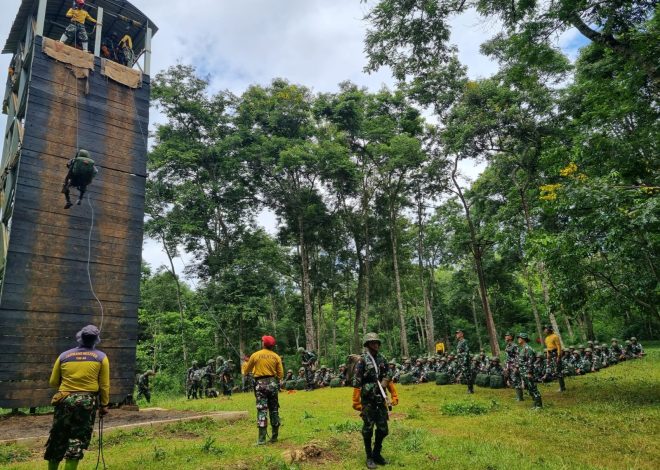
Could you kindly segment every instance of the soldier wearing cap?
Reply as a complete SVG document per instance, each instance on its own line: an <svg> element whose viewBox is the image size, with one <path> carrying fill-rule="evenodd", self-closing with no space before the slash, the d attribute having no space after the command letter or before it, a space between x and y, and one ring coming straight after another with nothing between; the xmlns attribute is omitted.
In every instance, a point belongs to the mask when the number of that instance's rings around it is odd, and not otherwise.
<svg viewBox="0 0 660 470"><path fill-rule="evenodd" d="M48 461L49 470L56 470L62 460L66 459L65 470L75 470L83 456L83 452L90 445L97 408L101 417L106 414L110 395L110 371L109 360L103 351L96 349L96 345L100 342L100 331L95 325L88 325L81 329L76 336L78 347L63 352L56 360L49 381L50 386L58 390L51 402L55 407L52 426L43 459Z"/></svg>
<svg viewBox="0 0 660 470"><path fill-rule="evenodd" d="M533 377L533 365L536 355L534 351L528 343L529 339L527 333L522 332L517 335L519 349L517 374L519 374L521 381L521 386L516 389L517 401L523 401L523 387L528 391L534 402L534 408L538 409L542 407L542 401L541 396Z"/></svg>
<svg viewBox="0 0 660 470"><path fill-rule="evenodd" d="M365 336L363 344L365 349L355 367L355 374L353 378L353 408L361 413L363 421L362 433L365 447L367 468L374 469L377 465L384 465L388 462L381 455L383 440L388 434L388 407L390 403L385 390L390 392L392 405L398 405L398 397L395 385L388 377L388 368L386 360L379 352L381 341L376 333L369 333ZM376 428L374 441L372 446L372 439L374 428Z"/></svg>
<svg viewBox="0 0 660 470"><path fill-rule="evenodd" d="M461 379L461 382L467 384L467 393L470 394L474 393L473 389L474 377L471 358L468 344L464 337L464 331L461 329L457 329L455 333L457 341L456 348L457 358L459 369L459 375Z"/></svg>
<svg viewBox="0 0 660 470"><path fill-rule="evenodd" d="M638 343L637 338L635 337L631 337L630 341L631 341L633 356L639 358L645 355L642 345Z"/></svg>
<svg viewBox="0 0 660 470"><path fill-rule="evenodd" d="M266 335L262 337L263 349L252 354L247 362L245 370L247 374L253 373L255 382L255 391L257 414L258 436L257 444L262 445L266 443L268 416L270 416L272 433L270 442L277 442L280 423L278 394L279 383L283 378L283 367L281 357L273 351L276 342L274 337Z"/></svg>
<svg viewBox="0 0 660 470"><path fill-rule="evenodd" d="M559 336L553 331L553 327L547 324L544 328L544 333L546 336L544 341L547 349L546 358L548 366L550 366L548 371L550 375L556 377L560 386L559 391L562 392L566 390L561 360L562 352L561 342Z"/></svg>

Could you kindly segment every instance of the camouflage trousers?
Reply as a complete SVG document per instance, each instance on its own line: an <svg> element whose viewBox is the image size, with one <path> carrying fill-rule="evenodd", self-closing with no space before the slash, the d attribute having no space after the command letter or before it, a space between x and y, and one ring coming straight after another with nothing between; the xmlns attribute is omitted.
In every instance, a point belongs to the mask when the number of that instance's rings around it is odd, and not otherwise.
<svg viewBox="0 0 660 470"><path fill-rule="evenodd" d="M562 360L558 359L557 352L553 350L550 353L550 358L552 370L552 374L554 378L559 378L564 376L563 372L563 367Z"/></svg>
<svg viewBox="0 0 660 470"><path fill-rule="evenodd" d="M256 380L255 392L257 413L257 423L260 428L267 426L268 419L268 415L270 416L271 426L275 427L280 426L278 393L279 387L277 382L273 377Z"/></svg>
<svg viewBox="0 0 660 470"><path fill-rule="evenodd" d="M149 388L145 387L141 387L139 386L138 388L137 399L140 399L141 396L145 396L144 397L148 403L150 403L151 395Z"/></svg>
<svg viewBox="0 0 660 470"><path fill-rule="evenodd" d="M196 399L202 397L201 392L201 382L197 381L192 381L188 383L187 390L187 397L188 399L192 398Z"/></svg>
<svg viewBox="0 0 660 470"><path fill-rule="evenodd" d="M520 375L515 372L515 366L511 363L507 363L504 373L506 379L511 387L515 389L521 388L521 379Z"/></svg>
<svg viewBox="0 0 660 470"><path fill-rule="evenodd" d="M308 367L305 367L305 372L306 388L309 389L313 389L315 384L314 377L314 372L310 366L306 366Z"/></svg>
<svg viewBox="0 0 660 470"><path fill-rule="evenodd" d="M96 395L73 393L60 401L55 407L53 422L43 459L50 461L60 461L64 459L73 460L79 460L83 458L83 451L89 447L93 430L97 405Z"/></svg>
<svg viewBox="0 0 660 470"><path fill-rule="evenodd" d="M88 42L88 35L86 29L84 25L78 23L72 22L67 27L65 31L68 40L72 42L78 41L83 42Z"/></svg>
<svg viewBox="0 0 660 470"><path fill-rule="evenodd" d="M384 437L388 435L388 421L389 417L387 407L382 399L376 400L368 400L362 399L362 407L361 416L363 421L362 434L365 439L371 439L374 427L376 428L376 431Z"/></svg>
<svg viewBox="0 0 660 470"><path fill-rule="evenodd" d="M535 400L541 397L540 393L537 387L536 381L526 373L518 372L513 375L518 377L519 384L514 388L519 389L523 389L527 390L530 396Z"/></svg>

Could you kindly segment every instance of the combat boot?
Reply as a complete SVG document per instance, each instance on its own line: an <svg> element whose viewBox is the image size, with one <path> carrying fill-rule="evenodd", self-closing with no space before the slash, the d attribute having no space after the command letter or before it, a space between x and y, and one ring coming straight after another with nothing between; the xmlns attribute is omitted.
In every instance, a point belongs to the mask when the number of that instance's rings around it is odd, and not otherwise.
<svg viewBox="0 0 660 470"><path fill-rule="evenodd" d="M535 398L534 399L534 409L541 409L542 407L542 400L540 396Z"/></svg>
<svg viewBox="0 0 660 470"><path fill-rule="evenodd" d="M523 390L521 389L515 389L516 395L516 401L522 401L524 400L523 395Z"/></svg>
<svg viewBox="0 0 660 470"><path fill-rule="evenodd" d="M472 394L474 393L473 384L469 383L471 384L468 384L467 394Z"/></svg>
<svg viewBox="0 0 660 470"><path fill-rule="evenodd" d="M269 442L272 443L276 443L278 439L279 427L280 426L272 426L272 433L271 438Z"/></svg>
<svg viewBox="0 0 660 470"><path fill-rule="evenodd" d="M367 437L363 436L366 456L366 464L367 468L371 469L375 469L376 467L376 463L374 462L372 449L371 436Z"/></svg>
<svg viewBox="0 0 660 470"><path fill-rule="evenodd" d="M266 444L266 441L267 429L264 425L264 427L259 427L258 438L257 445L262 445Z"/></svg>

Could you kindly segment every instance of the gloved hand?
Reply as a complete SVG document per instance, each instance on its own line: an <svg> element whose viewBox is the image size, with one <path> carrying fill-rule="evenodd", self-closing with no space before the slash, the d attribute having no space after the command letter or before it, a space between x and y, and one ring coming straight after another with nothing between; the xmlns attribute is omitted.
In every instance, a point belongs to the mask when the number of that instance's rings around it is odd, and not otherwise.
<svg viewBox="0 0 660 470"><path fill-rule="evenodd" d="M361 399L361 389L359 388L354 388L353 390L352 403L353 410L360 411L362 410Z"/></svg>
<svg viewBox="0 0 660 470"><path fill-rule="evenodd" d="M108 414L108 407L106 406L101 406L99 409L99 417L102 417Z"/></svg>
<svg viewBox="0 0 660 470"><path fill-rule="evenodd" d="M394 406L398 405L399 401L399 400L396 388L394 382L390 381L388 384L388 391L390 392L392 405Z"/></svg>

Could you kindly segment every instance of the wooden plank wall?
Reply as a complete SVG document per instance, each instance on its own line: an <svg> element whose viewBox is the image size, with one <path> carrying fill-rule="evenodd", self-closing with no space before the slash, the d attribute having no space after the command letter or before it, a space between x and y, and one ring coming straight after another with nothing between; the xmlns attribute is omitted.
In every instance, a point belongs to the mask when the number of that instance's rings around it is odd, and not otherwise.
<svg viewBox="0 0 660 470"><path fill-rule="evenodd" d="M14 214L11 227L5 279L0 302L0 408L48 405L53 392L47 384L53 363L60 352L75 346L75 333L86 324L101 325L101 310L90 289L87 270L88 246L92 213L87 200L65 211L61 187L67 171L66 164L79 148L87 148L100 170L87 192L93 207L94 223L91 238L90 273L94 289L104 308L101 349L108 354L111 365L112 401L121 401L133 391L143 228L149 100L149 78L145 77L142 89L133 90L100 76L100 62L89 78L89 93L85 95L85 81L76 79L66 66L41 53L41 38L36 38L23 147L20 159ZM72 201L79 191L72 189Z"/></svg>

